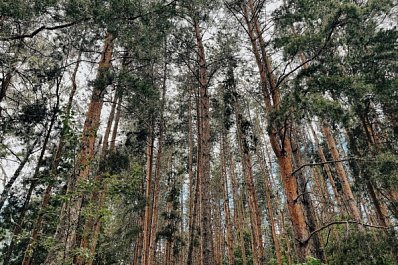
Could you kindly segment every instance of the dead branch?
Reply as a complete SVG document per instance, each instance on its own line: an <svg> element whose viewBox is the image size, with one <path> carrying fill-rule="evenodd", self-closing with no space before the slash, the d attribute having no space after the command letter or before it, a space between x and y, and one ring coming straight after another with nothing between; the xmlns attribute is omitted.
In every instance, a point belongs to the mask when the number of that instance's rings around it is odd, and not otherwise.
<svg viewBox="0 0 398 265"><path fill-rule="evenodd" d="M355 221L336 221L325 225L322 227L318 229L311 232L307 239L300 243L304 244L308 242L314 234L315 234L327 228L332 225L341 224L346 224L348 225L349 223L354 224L362 225L362 226L374 228L379 229L390 229L387 227L383 226L379 226L368 224L363 223Z"/></svg>
<svg viewBox="0 0 398 265"><path fill-rule="evenodd" d="M69 23L55 26L42 26L33 31L33 32L20 35L17 35L5 37L0 38L1 41L15 40L27 38L32 38L39 33L44 30L53 30L65 28L76 24L78 22L75 22L77 21Z"/></svg>
<svg viewBox="0 0 398 265"><path fill-rule="evenodd" d="M291 173L292 176L302 169L303 168L309 166L315 166L327 164L331 163L335 163L347 161L354 160L370 160L372 159L367 159L352 157L348 157L350 158L346 158L338 160L328 161L316 163L310 163L304 164L302 165Z"/></svg>

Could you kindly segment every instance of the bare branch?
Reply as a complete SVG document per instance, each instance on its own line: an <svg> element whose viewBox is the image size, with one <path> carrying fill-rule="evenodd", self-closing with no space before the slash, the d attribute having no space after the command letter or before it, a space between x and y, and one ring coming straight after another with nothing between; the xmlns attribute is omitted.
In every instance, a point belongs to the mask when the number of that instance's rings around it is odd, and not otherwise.
<svg viewBox="0 0 398 265"><path fill-rule="evenodd" d="M318 229L311 232L307 239L302 242L299 242L303 244L308 242L314 234L315 234L327 228L332 225L341 224L346 224L348 225L349 223L354 224L362 225L362 226L374 228L379 229L389 229L389 227L383 226L379 226L368 224L363 223L355 221L336 221L325 225L322 227Z"/></svg>
<svg viewBox="0 0 398 265"><path fill-rule="evenodd" d="M55 26L42 26L33 31L33 32L20 35L17 35L5 37L0 38L1 41L14 40L22 39L27 38L32 38L39 33L44 30L53 30L60 29L64 28L69 27L76 24L77 22L77 21L69 23Z"/></svg>
<svg viewBox="0 0 398 265"><path fill-rule="evenodd" d="M346 158L338 160L328 161L316 163L312 163L304 164L302 165L291 173L291 175L293 175L295 174L303 168L307 166L315 166L327 164L331 163L335 163L347 161L354 160L365 160L367 161L372 159L368 159L353 157L348 157L350 158Z"/></svg>

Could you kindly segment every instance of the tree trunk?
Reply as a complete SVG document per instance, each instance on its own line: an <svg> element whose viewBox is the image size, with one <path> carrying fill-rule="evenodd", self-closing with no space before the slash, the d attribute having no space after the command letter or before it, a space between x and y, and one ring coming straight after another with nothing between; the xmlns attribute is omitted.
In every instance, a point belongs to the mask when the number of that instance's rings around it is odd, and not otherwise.
<svg viewBox="0 0 398 265"><path fill-rule="evenodd" d="M295 236L296 254L298 262L306 262L306 256L310 255L308 243L304 242L309 235L302 206L300 202L296 201L297 195L297 185L295 177L291 173L293 172L292 167L290 140L284 136L289 135L287 131L287 127L277 131L270 132L269 136L271 145L278 160L282 177L282 183L285 189L288 208L291 218L293 230ZM260 75L260 79L267 113L269 114L273 109L280 110L280 102L278 90L275 83L273 73L267 56L265 52L265 44L262 38L258 21L255 17L249 17L246 6L242 4L242 7L252 46L252 50L256 60ZM261 57L258 50L256 41L258 38L262 54ZM257 33L257 38L255 37L252 22L254 20ZM253 6L252 0L249 0L250 5ZM268 115L268 123L272 123Z"/></svg>
<svg viewBox="0 0 398 265"><path fill-rule="evenodd" d="M246 249L243 230L244 230L244 210L243 203L241 197L238 193L236 177L235 173L234 164L232 160L232 155L230 150L229 145L228 139L226 139L226 153L228 156L231 174L230 175L231 185L233 193L234 203L234 208L236 208L237 222L235 222L236 229L237 231L239 241L240 239L241 248L241 252L243 265L247 265Z"/></svg>
<svg viewBox="0 0 398 265"><path fill-rule="evenodd" d="M143 256L142 265L148 265L148 259L150 239L150 232L152 216L152 175L153 153L154 136L153 129L153 119L152 114L150 114L149 123L149 130L147 138L147 162L146 185L146 195L147 203L145 207L144 223L143 232L144 239L143 244L144 242L143 249Z"/></svg>
<svg viewBox="0 0 398 265"><path fill-rule="evenodd" d="M263 245L260 214L258 205L257 194L255 189L251 158L249 152L249 145L248 145L246 133L243 128L243 124L241 109L240 105L236 96L234 96L235 111L238 136L240 138L240 142L242 161L242 167L246 174L246 190L249 194L248 195L248 203L252 204L248 208L252 210L253 218L254 230L253 236L255 240L255 249L253 249L253 256L256 255L258 256L254 257L254 261L258 260L258 264L265 264ZM234 95L237 95L236 89L233 86L232 91Z"/></svg>
<svg viewBox="0 0 398 265"><path fill-rule="evenodd" d="M220 149L221 151L220 155L221 155L221 179L223 191L223 199L224 203L223 206L224 208L225 222L227 237L228 259L228 263L229 265L233 265L235 260L234 253L233 237L232 230L231 218L230 217L229 196L227 176L225 159L224 146L224 132L222 132L221 137ZM235 203L234 206L236 205Z"/></svg>
<svg viewBox="0 0 398 265"><path fill-rule="evenodd" d="M164 131L164 110L166 103L166 83L167 63L165 63L164 68L162 99L162 103L160 117L159 133L158 146L158 150L156 159L155 180L154 199L153 204L151 225L149 230L150 232L150 237L148 259L148 264L153 265L155 261L154 259L155 257L156 237L158 217L159 200L160 190L160 182L162 166L161 162L162 156L163 137Z"/></svg>
<svg viewBox="0 0 398 265"><path fill-rule="evenodd" d="M53 183L49 183L44 193L42 201L41 206L40 212L33 230L31 236L31 241L28 245L23 260L22 265L29 265L34 254L35 250L35 245L37 240L43 223L44 215L48 207ZM72 84L72 88L70 92L68 102L66 106L66 120L70 119L70 113L72 106L73 99L77 88L76 81L76 75L80 64L82 52L79 52L76 65L73 73L71 78ZM59 141L54 159L51 166L50 172L51 180L56 177L57 171L65 144L65 133L63 133ZM64 132L66 128L64 126L63 130Z"/></svg>
<svg viewBox="0 0 398 265"><path fill-rule="evenodd" d="M192 220L191 226L189 228L189 241L187 259L187 265L192 265L194 260L193 255L195 236L196 223L198 219L198 215L197 214L200 209L200 204L199 206L200 198L201 172L201 152L202 147L201 138L201 110L200 105L199 92L196 97L196 107L197 119L196 123L197 127L197 150L196 173L196 179L195 192L193 201Z"/></svg>
<svg viewBox="0 0 398 265"><path fill-rule="evenodd" d="M362 222L362 218L356 204L350 185L348 179L347 175L343 166L342 162L336 162L335 165L336 169L342 188L342 196L344 203L353 219L358 222ZM336 145L332 134L329 126L326 121L323 121L322 127L322 131L326 140L328 144L329 150L332 156L335 161L339 161L340 159ZM358 231L365 231L361 225L357 225L356 227Z"/></svg>
<svg viewBox="0 0 398 265"><path fill-rule="evenodd" d="M4 204L8 197L8 195L14 183L18 177L19 177L22 170L25 166L34 150L40 138L36 138L35 142L31 145L29 145L26 151L25 155L21 161L18 167L15 171L13 175L4 188L4 189L0 197L0 211L4 205Z"/></svg>
<svg viewBox="0 0 398 265"><path fill-rule="evenodd" d="M99 211L103 204L100 198L100 194L104 194L105 190L102 189L101 192L99 187L95 187L92 193L90 201L94 212L92 217L91 215L86 219L80 244L80 252L83 253L87 250L89 243L89 236L92 236L91 232L93 225L94 219L98 218L96 211ZM107 126L105 131L99 163L101 166L105 161L106 153L108 149L108 142L111 129L114 118L116 106L118 99L117 91L115 94L112 105L110 113L108 119ZM101 183L105 173L103 169L99 171L96 176L94 180L97 184ZM74 264L77 264L81 265L85 264L85 258L81 255L75 256Z"/></svg>
<svg viewBox="0 0 398 265"><path fill-rule="evenodd" d="M94 154L94 145L99 124L103 103L103 98L106 91L107 83L107 74L109 70L112 56L113 44L114 36L108 32L104 45L99 64L97 78L98 82L93 91L85 122L80 146L80 150L74 172L70 179L68 184L67 193L72 195L70 200L64 203L61 211L60 220L55 237L55 245L48 254L44 264L49 265L54 265L59 264L61 260L68 260L70 257L70 253L76 240L76 233L81 206L84 198L79 193L79 187L83 182L87 180L90 168L90 164Z"/></svg>
<svg viewBox="0 0 398 265"><path fill-rule="evenodd" d="M315 215L315 209L314 209L310 194L308 191L307 184L308 182L306 174L302 170L298 172L296 176L300 194L296 200L301 200L304 209L304 213L306 218L306 222L310 233L318 229L317 222ZM319 233L315 233L309 242L309 246L312 256L324 263L327 263ZM301 151L300 150L300 146L298 145L297 132L300 133L299 128L292 130L292 140L291 140L295 165L297 167L303 164Z"/></svg>
<svg viewBox="0 0 398 265"><path fill-rule="evenodd" d="M213 259L211 218L210 189L211 191L210 175L210 106L208 86L207 67L206 63L204 47L202 42L202 38L198 24L194 21L194 27L196 35L199 60L199 83L201 107L201 125L202 129L201 138L201 172L202 170L201 179L201 223L203 227L201 231L202 241L203 265L213 265Z"/></svg>
<svg viewBox="0 0 398 265"><path fill-rule="evenodd" d="M8 265L10 260L17 236L22 232L22 227L25 217L26 212L28 211L30 200L37 183L38 177L39 179L40 170L50 137L54 125L57 117L60 99L59 96L59 86L58 84L56 94L57 92L57 102L52 115L49 127L48 128L47 133L45 137L42 149L40 154L38 160L34 173L31 179L31 183L26 196L23 206L21 210L20 216L16 226L14 229L12 238L6 255L5 256L3 264Z"/></svg>
<svg viewBox="0 0 398 265"><path fill-rule="evenodd" d="M344 216L345 211L344 210L343 205L340 199L340 195L338 193L329 165L326 163L325 162L327 161L323 151L321 147L317 136L314 130L312 125L310 123L310 128L315 141L315 143L318 149L319 154L321 157L323 163L324 161L324 167L326 171L329 181L332 187L333 192L338 206L341 216Z"/></svg>

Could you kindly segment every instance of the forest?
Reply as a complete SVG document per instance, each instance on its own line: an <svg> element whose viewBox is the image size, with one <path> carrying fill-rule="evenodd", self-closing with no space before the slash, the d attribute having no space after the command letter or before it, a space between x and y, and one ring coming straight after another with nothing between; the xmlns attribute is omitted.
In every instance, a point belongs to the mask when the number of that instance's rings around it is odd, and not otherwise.
<svg viewBox="0 0 398 265"><path fill-rule="evenodd" d="M398 0L0 0L0 265L110 265L317 265L392 265L398 263Z"/></svg>

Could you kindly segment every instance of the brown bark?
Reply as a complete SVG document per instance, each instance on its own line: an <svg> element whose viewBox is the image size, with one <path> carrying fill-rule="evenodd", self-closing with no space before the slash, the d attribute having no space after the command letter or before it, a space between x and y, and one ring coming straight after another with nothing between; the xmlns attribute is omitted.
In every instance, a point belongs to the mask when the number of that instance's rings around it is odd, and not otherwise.
<svg viewBox="0 0 398 265"><path fill-rule="evenodd" d="M213 259L211 218L210 189L211 191L210 179L210 106L208 86L207 66L206 64L205 53L199 26L195 21L194 23L194 28L196 36L199 60L199 81L200 85L199 87L200 91L201 123L202 130L201 137L201 172L202 170L201 179L201 217L202 231L201 229L202 241L203 265L213 265Z"/></svg>
<svg viewBox="0 0 398 265"><path fill-rule="evenodd" d="M214 224L214 236L215 240L214 253L214 264L217 265L221 265L222 253L222 249L221 245L223 240L222 238L221 225L221 219L220 198L220 193L216 190L215 192L213 189L213 205L212 209Z"/></svg>
<svg viewBox="0 0 398 265"><path fill-rule="evenodd" d="M242 257L243 265L247 265L246 248L244 238L244 233L243 231L245 226L244 219L244 209L242 199L238 192L237 180L236 179L234 163L233 164L232 156L229 145L228 139L226 139L226 145L225 143L226 150L225 150L227 155L230 167L230 178L233 195L234 208L236 208L235 212L237 221L234 222L237 232L238 239L240 243L241 247L241 253ZM242 193L241 194L243 197Z"/></svg>
<svg viewBox="0 0 398 265"><path fill-rule="evenodd" d="M221 138L221 148L220 146L221 154L221 179L223 191L223 198L224 202L223 206L224 208L225 222L227 237L227 243L228 263L229 265L233 265L235 260L234 253L233 236L232 231L232 227L230 211L229 202L229 196L227 176L225 159L224 146L224 133L222 133Z"/></svg>
<svg viewBox="0 0 398 265"><path fill-rule="evenodd" d="M6 73L4 78L1 83L0 98L0 104L6 96L7 91L11 83L11 78L12 76L10 72L9 72L7 73ZM0 117L2 114L2 107L0 107Z"/></svg>
<svg viewBox="0 0 398 265"><path fill-rule="evenodd" d="M308 234L308 230L306 226L302 205L294 199L297 197L297 184L295 179L291 174L292 168L290 140L285 136L289 134L286 132L287 128L279 129L278 132L271 132L269 135L271 145L275 153L279 163L282 175L282 182L286 192L289 212L291 216L293 226L293 230L296 238L295 242L298 261L302 263L306 261L305 257L309 255L308 244L302 243ZM275 82L272 70L267 56L265 50L265 46L261 34L258 21L255 16L253 18L249 17L246 6L242 6L252 45L253 55L254 53L258 65L266 109L268 113L273 109L277 110L280 108L279 95ZM258 37L261 51L261 57L258 50L256 40ZM257 34L257 38L255 36L252 21L254 21ZM253 5L252 1L249 1L252 10L253 12ZM278 135L281 143L278 142Z"/></svg>
<svg viewBox="0 0 398 265"><path fill-rule="evenodd" d="M297 185L295 177L290 174L293 172L292 167L290 140L285 135L288 135L286 126L285 128L274 131L269 134L270 142L279 163L282 176L282 181L286 194L286 198L295 236L296 252L298 262L306 262L306 256L310 255L309 249L307 243L302 243L309 235L303 210L301 203L295 200L297 197ZM257 38L255 37L252 21L252 17L249 16L246 6L242 5L244 15L252 45L252 50L256 60L260 75L260 79L267 113L270 113L273 109L278 110L280 107L280 102L278 90L275 83L275 79L267 56L265 50L265 43L262 38L258 21L255 16L253 18L257 32ZM261 50L261 57L257 47L257 39L258 38ZM254 5L250 0L251 7ZM272 125L272 121L269 121Z"/></svg>
<svg viewBox="0 0 398 265"><path fill-rule="evenodd" d="M90 254L87 263L87 265L91 265L93 264L93 260L96 249L97 244L102 221L100 216L96 216L96 222L93 226L93 230L89 247L90 247ZM115 141L118 129L119 122L120 116L120 108L122 97L122 96L121 92L116 92L118 96L117 101L117 111L113 126L111 141L111 145L110 146L109 151L112 152L114 151L115 145L112 145ZM99 210L102 208L105 201L106 189L106 183L104 182L103 181L102 185L99 198L98 205L97 209Z"/></svg>
<svg viewBox="0 0 398 265"><path fill-rule="evenodd" d="M143 231L143 242L144 246L143 251L143 257L142 264L144 265L148 264L148 259L150 239L150 231L152 216L152 176L153 154L153 146L154 142L153 131L153 116L148 119L150 120L149 125L149 130L147 138L147 157L146 190L146 195L147 203L145 207L145 213ZM149 115L152 116L152 114Z"/></svg>
<svg viewBox="0 0 398 265"><path fill-rule="evenodd" d="M195 191L193 199L192 222L189 228L189 242L187 258L187 265L193 264L194 258L194 254L193 252L194 248L195 234L195 230L197 225L198 215L198 211L200 208L199 204L200 200L200 196L201 170L200 171L201 165L201 149L202 147L200 139L201 139L201 111L199 97L197 94L196 99L196 105L197 119L196 123L197 127L197 150L196 173L196 178Z"/></svg>
<svg viewBox="0 0 398 265"><path fill-rule="evenodd" d="M192 129L193 131L192 124L192 92L193 80L190 74L189 83L189 89L188 94L189 92L188 106L188 128L189 132L188 137L188 156L189 162L188 160L189 182L189 208L188 231L189 229L188 239L189 245L187 251L191 253L187 255L187 261L192 258L192 252L190 248L193 244L193 233L191 236L191 233L193 230L194 208L194 200L195 196L194 191L193 166L193 134ZM190 240L192 235L192 241ZM191 230L192 227L192 231Z"/></svg>
<svg viewBox="0 0 398 265"><path fill-rule="evenodd" d="M264 166L262 162L262 159L259 153L258 146L256 146L256 152L261 169L263 173L266 187L266 191L267 203L269 219L271 224L271 231L276 253L277 261L278 265L282 265L282 261L280 248L276 232L272 203L271 202L271 193L269 179L268 175Z"/></svg>
<svg viewBox="0 0 398 265"><path fill-rule="evenodd" d="M105 162L105 157L108 147L108 141L114 118L116 106L118 100L118 96L116 92L108 119L107 125L104 136L103 141L101 153L99 161L99 165ZM90 216L86 219L80 244L80 252L83 252L87 250L89 243L89 236L92 236L91 233L95 216L98 215L94 212L94 216ZM94 211L101 210L100 209L100 205L102 208L102 203L100 197L101 192L99 187L95 187L91 195L90 204L93 205ZM85 264L85 258L79 254L76 258L75 256L74 264L78 264L81 265ZM94 181L98 184L102 182L103 176L105 172L100 171L97 174ZM102 193L106 192L102 188Z"/></svg>
<svg viewBox="0 0 398 265"><path fill-rule="evenodd" d="M336 162L335 165L336 169L342 188L342 198L347 209L353 219L358 222L362 222L362 218L356 204L350 185L346 172L343 166L342 162ZM323 121L322 127L322 131L326 141L327 141L329 149L334 160L339 161L340 159L338 151L332 134L329 126L326 121ZM356 225L357 231L364 231L363 226Z"/></svg>
<svg viewBox="0 0 398 265"><path fill-rule="evenodd" d="M85 122L80 146L80 150L74 172L68 183L67 194L73 194L70 201L64 203L61 211L60 222L57 228L55 239L55 245L48 254L45 263L46 265L59 264L61 260L65 260L69 259L70 254L76 239L76 233L81 206L84 198L78 192L78 188L82 181L87 180L90 168L90 164L94 154L94 145L99 124L103 103L103 99L107 84L105 82L108 70L109 70L112 56L113 44L114 37L108 32L104 45L99 64L97 78L100 82L94 87L87 114Z"/></svg>
<svg viewBox="0 0 398 265"><path fill-rule="evenodd" d="M342 216L344 216L343 205L341 201L340 196L337 190L329 165L326 163L324 165L324 167L326 172L330 183L339 209ZM326 162L327 161L315 131L314 130L312 125L310 123L310 128L315 141L315 143L318 149L319 155L321 156L322 162L325 162Z"/></svg>
<svg viewBox="0 0 398 265"><path fill-rule="evenodd" d="M171 252L172 242L170 242L166 237L165 248L165 252L163 265L167 265L171 264L170 259L171 261L171 256L170 258ZM171 202L169 201L167 201L166 212L167 216L169 216L171 209ZM168 166L170 172L172 170L171 165L172 156L169 157ZM169 177L167 182L168 192L170 192L170 177ZM167 225L170 225L170 220L167 220Z"/></svg>
<svg viewBox="0 0 398 265"><path fill-rule="evenodd" d="M308 177L304 171L300 171L300 173L296 176L299 190L300 194L295 200L301 200L304 209L304 213L306 217L306 221L310 234L318 228L317 220L315 214L315 210L312 203L311 194L308 190L307 185L308 181ZM319 234L314 234L311 241L308 242L309 246L312 256L324 263L327 263L326 257L323 248L322 242ZM294 162L296 165L301 165L303 162L302 155L298 144L298 140L297 133L301 134L300 128L292 129L292 145Z"/></svg>
<svg viewBox="0 0 398 265"><path fill-rule="evenodd" d="M155 261L154 259L155 257L156 237L158 217L159 200L160 190L160 183L162 164L162 148L163 144L164 124L164 110L166 102L166 81L167 65L165 62L164 69L163 83L162 94L162 104L160 116L161 116L159 128L158 150L156 159L155 180L154 197L152 213L152 219L149 231L150 231L149 250L147 263L150 265L153 265ZM183 205L183 202L180 203Z"/></svg>
<svg viewBox="0 0 398 265"><path fill-rule="evenodd" d="M236 89L233 84L231 88L233 96L235 110L235 114L239 143L242 160L242 168L244 173L245 179L246 191L250 194L247 194L248 198L249 205L249 209L253 216L254 231L252 229L252 234L255 240L255 246L253 250L253 255L254 263L259 262L260 265L265 263L264 257L264 253L262 236L261 221L259 209L258 205L257 194L255 189L253 172L251 158L249 151L249 146L247 140L247 136L242 126L243 126L242 114L240 104L236 96L237 94Z"/></svg>
<svg viewBox="0 0 398 265"><path fill-rule="evenodd" d="M391 222L388 215L387 209L386 209L384 204L382 203L380 203L380 201L374 189L372 184L369 181L366 183L368 192L371 199L375 208L375 210L379 225L388 227L389 226L391 225Z"/></svg>

